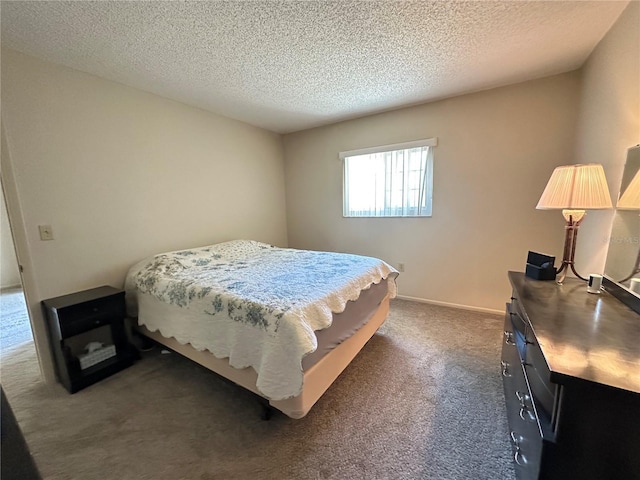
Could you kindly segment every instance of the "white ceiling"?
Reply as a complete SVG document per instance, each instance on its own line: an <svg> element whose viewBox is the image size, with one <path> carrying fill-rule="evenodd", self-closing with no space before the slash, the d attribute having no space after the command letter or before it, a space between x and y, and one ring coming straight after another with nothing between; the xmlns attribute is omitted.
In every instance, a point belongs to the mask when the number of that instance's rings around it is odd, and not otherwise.
<svg viewBox="0 0 640 480"><path fill-rule="evenodd" d="M621 13L629 1L315 1L211 1L207 2L115 1L31 1L1 1L2 44L6 47L282 133L290 132L391 109L578 69Z"/></svg>

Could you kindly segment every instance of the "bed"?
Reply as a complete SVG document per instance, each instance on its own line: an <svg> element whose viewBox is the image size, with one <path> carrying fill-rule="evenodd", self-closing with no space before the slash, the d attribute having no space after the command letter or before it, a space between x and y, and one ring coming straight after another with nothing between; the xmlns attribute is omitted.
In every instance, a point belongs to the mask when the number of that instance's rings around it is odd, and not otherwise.
<svg viewBox="0 0 640 480"><path fill-rule="evenodd" d="M318 400L374 334L387 317L390 299L395 296L397 271L380 259L356 255L280 248L251 240L236 240L208 246L154 255L133 265L126 276L125 286L128 315L134 319L139 333L183 355L267 400L270 406L293 418L303 418Z"/></svg>

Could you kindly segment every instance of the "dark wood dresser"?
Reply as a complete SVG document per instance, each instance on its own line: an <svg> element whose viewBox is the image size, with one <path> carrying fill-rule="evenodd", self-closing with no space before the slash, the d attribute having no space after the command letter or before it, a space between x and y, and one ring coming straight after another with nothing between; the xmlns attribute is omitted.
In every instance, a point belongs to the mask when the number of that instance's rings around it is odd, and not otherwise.
<svg viewBox="0 0 640 480"><path fill-rule="evenodd" d="M48 326L50 341L58 378L70 393L74 393L130 366L138 357L138 352L128 340L124 324L126 313L124 291L109 286L100 287L42 301ZM112 347L110 353L86 366L82 365L81 357L83 353L79 348L93 340L103 340Z"/></svg>
<svg viewBox="0 0 640 480"><path fill-rule="evenodd" d="M599 294L587 294L585 282L568 278L562 286L550 281L533 280L518 272L508 272L513 291L505 319L501 366L515 470L519 479L640 480L640 315L606 292Z"/></svg>

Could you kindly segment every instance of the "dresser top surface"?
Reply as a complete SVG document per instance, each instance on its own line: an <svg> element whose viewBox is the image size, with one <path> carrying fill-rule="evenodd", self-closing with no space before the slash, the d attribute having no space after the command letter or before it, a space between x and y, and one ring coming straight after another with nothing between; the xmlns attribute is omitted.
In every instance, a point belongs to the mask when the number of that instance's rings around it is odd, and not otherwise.
<svg viewBox="0 0 640 480"><path fill-rule="evenodd" d="M524 314L531 325L551 372L640 393L640 315L606 292L599 294L587 294L585 281L567 278L562 286L552 281L539 281L527 277L521 272L509 272L509 278Z"/></svg>

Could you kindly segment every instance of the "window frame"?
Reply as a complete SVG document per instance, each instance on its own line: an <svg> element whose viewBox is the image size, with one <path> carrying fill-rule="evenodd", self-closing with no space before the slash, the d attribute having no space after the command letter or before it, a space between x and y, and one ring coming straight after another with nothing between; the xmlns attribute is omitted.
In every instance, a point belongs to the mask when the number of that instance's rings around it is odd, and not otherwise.
<svg viewBox="0 0 640 480"><path fill-rule="evenodd" d="M428 147L433 148L438 146L438 137L430 138L406 142L370 147L359 149L339 152L339 158L342 164L342 214L343 218L365 218L369 219L378 218L429 218L433 216L433 181L431 185L431 213L428 215L382 215L370 216L348 215L346 211L346 195L347 189L346 158L355 156L389 152L420 147ZM433 159L434 151L430 153ZM433 162L431 166L433 177Z"/></svg>

